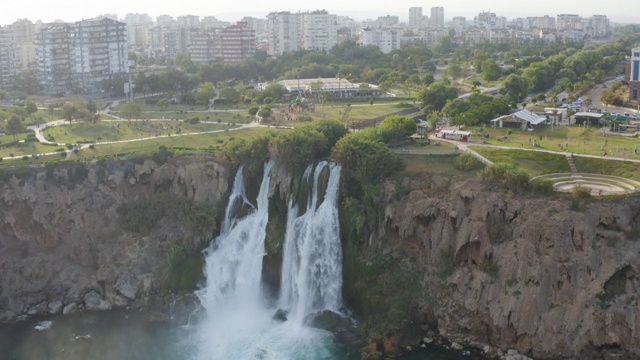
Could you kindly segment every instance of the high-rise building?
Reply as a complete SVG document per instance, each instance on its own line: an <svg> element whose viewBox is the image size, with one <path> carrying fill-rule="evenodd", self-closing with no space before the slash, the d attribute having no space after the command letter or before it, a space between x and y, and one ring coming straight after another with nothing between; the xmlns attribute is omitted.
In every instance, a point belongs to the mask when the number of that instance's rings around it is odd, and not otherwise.
<svg viewBox="0 0 640 360"><path fill-rule="evenodd" d="M237 24L229 26L221 31L218 42L219 48L217 52L218 57L225 63L232 63L241 61L254 56L256 51L255 32L246 22L238 22Z"/></svg>
<svg viewBox="0 0 640 360"><path fill-rule="evenodd" d="M156 22L157 26L162 27L170 27L174 25L175 21L173 17L169 15L160 15L156 17Z"/></svg>
<svg viewBox="0 0 640 360"><path fill-rule="evenodd" d="M363 29L361 35L360 41L362 45L373 45L378 46L382 53L387 54L394 50L400 49L402 32L398 29Z"/></svg>
<svg viewBox="0 0 640 360"><path fill-rule="evenodd" d="M444 26L444 8L442 7L433 7L431 8L430 21L430 26L436 28L443 28Z"/></svg>
<svg viewBox="0 0 640 360"><path fill-rule="evenodd" d="M452 27L457 35L459 35L463 34L466 28L466 18L461 16L457 16L452 18Z"/></svg>
<svg viewBox="0 0 640 360"><path fill-rule="evenodd" d="M72 47L71 51L73 55L71 71L75 89L85 93L98 93L102 88L103 80L110 80L129 72L128 51L127 37L125 24L108 18L84 20L75 23L73 30Z"/></svg>
<svg viewBox="0 0 640 360"><path fill-rule="evenodd" d="M199 63L206 63L216 60L216 49L215 45L216 35L214 30L200 29L191 33L189 48L189 54L192 61Z"/></svg>
<svg viewBox="0 0 640 360"><path fill-rule="evenodd" d="M288 52L297 51L301 45L302 29L300 15L287 12L273 12L267 15L266 27L268 46L267 54L274 56L278 56Z"/></svg>
<svg viewBox="0 0 640 360"><path fill-rule="evenodd" d="M6 26L0 28L0 86L6 86L11 85L17 72L16 58L15 35L14 28L10 25Z"/></svg>
<svg viewBox="0 0 640 360"><path fill-rule="evenodd" d="M34 23L27 19L22 19L11 24L15 34L16 65L19 71L35 70L36 58L34 36L36 27Z"/></svg>
<svg viewBox="0 0 640 360"><path fill-rule="evenodd" d="M583 30L582 20L580 16L576 14L558 14L556 22L556 28L558 31L571 30Z"/></svg>
<svg viewBox="0 0 640 360"><path fill-rule="evenodd" d="M420 26L421 22L422 22L423 12L423 8L421 7L413 7L409 8L409 27L414 28Z"/></svg>
<svg viewBox="0 0 640 360"><path fill-rule="evenodd" d="M609 19L604 15L593 15L590 19L590 25L593 30L593 37L603 37L608 35L609 31Z"/></svg>
<svg viewBox="0 0 640 360"><path fill-rule="evenodd" d="M196 28L200 27L200 21L199 16L193 15L185 15L183 16L178 16L176 21L178 26L180 27L187 28Z"/></svg>
<svg viewBox="0 0 640 360"><path fill-rule="evenodd" d="M640 48L633 48L631 54L629 65L629 81L630 99L634 100L638 100L640 96L639 90L640 86Z"/></svg>
<svg viewBox="0 0 640 360"><path fill-rule="evenodd" d="M337 43L337 19L336 15L328 14L328 12L324 10L302 13L302 31L303 35L302 42L302 48L310 50L330 51Z"/></svg>
<svg viewBox="0 0 640 360"><path fill-rule="evenodd" d="M45 92L54 93L64 93L72 89L71 67L73 58L72 53L72 25L65 23L50 23L42 26L39 31L35 34L35 40L38 63L38 75L41 86Z"/></svg>
<svg viewBox="0 0 640 360"><path fill-rule="evenodd" d="M108 18L85 20L73 24L61 23L52 23L44 26L35 34L37 59L37 69L40 82L44 91L52 93L70 91L88 93L96 93L102 90L103 80L111 80L124 75L129 72L127 39L125 24Z"/></svg>

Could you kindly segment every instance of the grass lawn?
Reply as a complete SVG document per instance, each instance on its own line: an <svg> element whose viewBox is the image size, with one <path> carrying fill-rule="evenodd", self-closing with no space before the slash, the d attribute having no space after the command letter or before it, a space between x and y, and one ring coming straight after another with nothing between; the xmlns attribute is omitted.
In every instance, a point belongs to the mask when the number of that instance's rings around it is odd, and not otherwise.
<svg viewBox="0 0 640 360"><path fill-rule="evenodd" d="M483 139L489 144L494 145L514 147L533 148L533 140L537 141L540 145L539 149L564 152L573 152L577 154L585 154L601 156L606 152L611 156L633 159L640 159L640 152L634 155L633 148L640 148L640 139L631 137L613 136L603 137L595 127L583 127L575 125L557 127L543 126L531 132L512 129L512 134L508 136L507 129L495 129L487 127L482 128L476 127L468 128L476 133L474 141L482 141L481 134L488 133L491 137ZM504 137L503 142L498 139Z"/></svg>
<svg viewBox="0 0 640 360"><path fill-rule="evenodd" d="M246 111L240 112L186 112L161 112L142 112L139 117L141 119L170 120L171 118L183 120L188 119L197 118L201 121L216 121L220 120L222 122L245 122L251 119ZM109 114L116 116L120 116L118 112L113 111Z"/></svg>
<svg viewBox="0 0 640 360"><path fill-rule="evenodd" d="M138 121L133 121L130 123L126 121L101 122L96 124L84 123L76 123L71 126L67 125L54 127L45 130L44 135L53 141L60 143L71 143L99 141L115 141L128 140L152 136L159 134L164 135L169 133L175 136L178 126L183 134L227 129L233 126L219 124L207 123L190 124L186 122L168 121L154 121L150 122Z"/></svg>
<svg viewBox="0 0 640 360"><path fill-rule="evenodd" d="M0 157L19 156L47 153L55 151L55 149L60 148L57 146L51 146L43 145L38 142L23 142L4 148L0 148ZM3 143L13 142L13 136L2 136L0 138ZM23 141L26 137L26 134L22 134L17 138Z"/></svg>
<svg viewBox="0 0 640 360"><path fill-rule="evenodd" d="M632 179L640 182L640 164L636 163L621 161L580 157L574 157L574 163L579 172L593 173L623 177Z"/></svg>
<svg viewBox="0 0 640 360"><path fill-rule="evenodd" d="M171 150L178 153L183 152L193 153L194 152L219 152L228 142L243 140L250 141L250 140L271 132L282 131L286 130L259 128L249 128L240 130L209 134L165 137L135 142L112 144L98 144L92 149L84 149L76 154L72 155L71 159L81 159L102 158L112 156L116 154L121 155L139 153L139 154L156 152L160 146L165 146Z"/></svg>
<svg viewBox="0 0 640 360"><path fill-rule="evenodd" d="M562 173L571 171L565 155L540 152L528 151L513 149L514 150L499 149L476 146L472 149L495 163L505 163L513 165L527 172L531 177L544 174L555 173Z"/></svg>
<svg viewBox="0 0 640 360"><path fill-rule="evenodd" d="M457 155L402 155L405 165L405 169L402 173L402 175L415 175L423 173L440 174L446 174L452 176L462 176L468 178L472 178L476 177L477 170L465 171L460 171L454 168L453 164Z"/></svg>

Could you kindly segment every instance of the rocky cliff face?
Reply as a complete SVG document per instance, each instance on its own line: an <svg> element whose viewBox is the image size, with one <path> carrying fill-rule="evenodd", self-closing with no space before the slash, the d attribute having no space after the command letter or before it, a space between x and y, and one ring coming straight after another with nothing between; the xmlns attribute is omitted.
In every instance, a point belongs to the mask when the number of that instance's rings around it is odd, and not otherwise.
<svg viewBox="0 0 640 360"><path fill-rule="evenodd" d="M397 194L400 184L386 183L384 223L370 237L364 253L369 265L378 263L381 256L399 273L412 274L416 285L414 311L403 317L409 331L435 332L451 340L481 347L512 349L536 358L557 358L561 357L592 358L603 353L622 354L629 358L640 357L640 267L640 198L591 199L580 202L558 195L544 196L516 195L474 180L457 182L443 177L434 177L417 180L405 179L400 187L412 190L406 195ZM397 279L378 276L377 281L397 282Z"/></svg>
<svg viewBox="0 0 640 360"><path fill-rule="evenodd" d="M123 204L151 199L161 195L166 199L174 199L199 206L217 208L225 201L228 188L229 168L206 158L181 157L160 165L149 158L140 158L121 161L107 161L89 165L71 164L42 169L1 170L3 180L0 184L0 296L0 320L6 320L22 314L51 314L73 311L78 308L107 309L117 306L141 306L160 294L167 281L167 273L177 255L193 250L211 237L198 233L182 213L161 213L149 230L143 234L122 229L117 212Z"/></svg>

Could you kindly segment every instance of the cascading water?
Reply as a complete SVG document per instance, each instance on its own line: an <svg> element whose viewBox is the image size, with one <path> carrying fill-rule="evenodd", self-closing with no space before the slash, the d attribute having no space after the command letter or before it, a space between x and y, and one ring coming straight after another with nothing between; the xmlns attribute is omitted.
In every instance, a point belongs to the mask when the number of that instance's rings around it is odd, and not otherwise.
<svg viewBox="0 0 640 360"><path fill-rule="evenodd" d="M290 201L283 259L280 306L290 309L292 321L302 324L308 315L324 310L338 312L341 306L342 270L342 258L337 201L340 173L339 165L322 162L316 166L312 182L309 186L311 190L306 210L303 215L299 216L298 206ZM330 172L323 203L318 204L319 194L319 177L327 167ZM311 165L305 173L303 180L309 182L309 175L312 170Z"/></svg>
<svg viewBox="0 0 640 360"><path fill-rule="evenodd" d="M264 173L256 204L246 217L238 218L237 206L248 203L245 194L242 167L238 170L219 236L206 252L206 286L198 293L207 316L198 327L198 357L202 359L336 359L345 357L336 353L337 347L332 335L326 331L305 327L302 322L306 316L325 309L336 311L341 307L342 261L339 235L338 214L336 203L340 172L340 166L321 163L316 167L306 213L298 217L298 210L290 206L283 259L282 292L279 306L290 311L289 321L281 322L271 318L278 308L270 308L262 290L261 279L268 212L269 173L272 166L270 162L264 165ZM319 203L318 180L324 168L331 172L323 202ZM312 170L310 166L305 177L308 182Z"/></svg>

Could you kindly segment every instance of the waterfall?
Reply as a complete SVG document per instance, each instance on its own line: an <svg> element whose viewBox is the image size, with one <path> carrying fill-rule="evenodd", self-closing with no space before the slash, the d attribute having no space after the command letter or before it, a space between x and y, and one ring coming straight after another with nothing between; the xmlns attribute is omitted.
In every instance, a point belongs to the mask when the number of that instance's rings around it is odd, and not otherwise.
<svg viewBox="0 0 640 360"><path fill-rule="evenodd" d="M309 180L310 166L305 173L303 180L309 182L310 194L306 210L303 215L298 216L299 212L298 206L290 202L284 248L280 306L290 310L290 319L301 324L308 315L324 310L339 311L341 306L342 270L342 256L337 205L340 173L340 166L321 162L315 168L313 179ZM318 204L319 194L319 179L321 174L327 167L330 172L323 203Z"/></svg>
<svg viewBox="0 0 640 360"><path fill-rule="evenodd" d="M283 322L272 319L277 308L270 307L263 291L261 279L268 217L268 207L269 175L272 165L271 161L264 165L264 174L255 206L250 204L246 197L241 166L236 176L219 235L205 252L206 258L205 272L207 285L197 293L207 316L198 324L196 343L198 358L210 360L215 359L334 359L339 348L330 333L302 326L306 315L325 309L336 311L341 307L342 261L338 224L337 195L340 172L340 166L324 162L315 167L309 167L303 177L311 186L306 212L300 216L297 208L290 203L283 255L282 294L278 304L290 312L289 321ZM323 202L319 204L318 180L324 168L330 172L329 181ZM246 216L239 218L237 208L246 204L252 208Z"/></svg>

